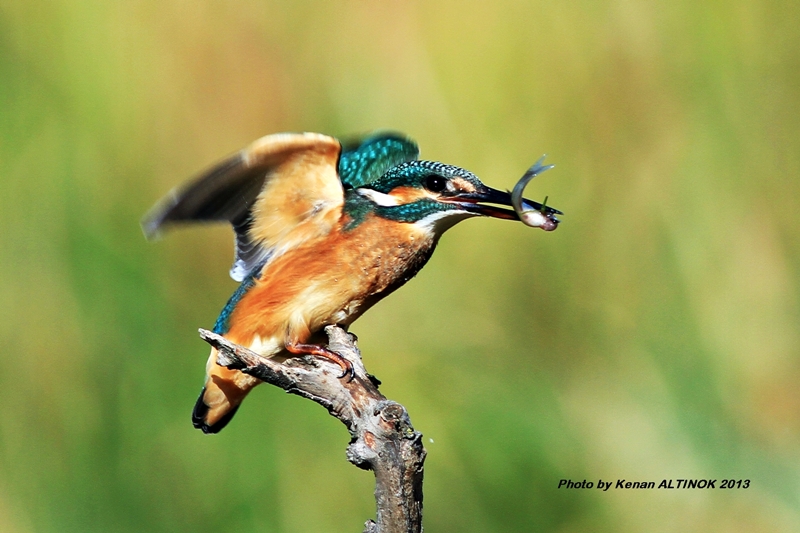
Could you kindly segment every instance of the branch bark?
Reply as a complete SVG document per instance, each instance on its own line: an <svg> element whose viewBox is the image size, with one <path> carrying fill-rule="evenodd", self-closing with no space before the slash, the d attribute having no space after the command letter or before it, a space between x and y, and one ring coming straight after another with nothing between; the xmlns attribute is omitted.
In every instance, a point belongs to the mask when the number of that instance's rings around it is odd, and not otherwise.
<svg viewBox="0 0 800 533"><path fill-rule="evenodd" d="M324 359L311 356L292 358L279 362L265 358L241 346L231 343L222 337L200 328L200 336L218 350L217 364L241 371L293 394L307 398L325 407L329 413L344 423L351 435L351 440L346 453L349 461L360 468L373 471L375 475L376 520L367 520L363 533L421 533L423 464L426 456L421 434L413 429L407 412L403 406L384 397L378 390L379 381L366 372L354 336L335 326L328 326L324 329L329 339L328 347L349 361L353 366L356 376L350 381L337 378L341 371L339 366Z"/></svg>

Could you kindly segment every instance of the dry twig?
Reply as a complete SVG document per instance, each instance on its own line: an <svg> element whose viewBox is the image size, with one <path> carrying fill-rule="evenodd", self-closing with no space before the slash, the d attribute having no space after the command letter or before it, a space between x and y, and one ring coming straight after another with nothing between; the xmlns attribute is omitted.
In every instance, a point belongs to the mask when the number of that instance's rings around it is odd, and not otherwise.
<svg viewBox="0 0 800 533"><path fill-rule="evenodd" d="M329 339L329 348L352 363L356 376L350 381L337 378L341 371L339 366L323 359L310 356L288 359L282 363L262 357L207 330L200 329L200 336L218 350L218 364L244 372L266 382L319 403L347 426L352 438L346 452L348 460L360 468L374 471L376 480L375 496L377 512L375 521L370 520L365 523L365 533L421 533L423 465L426 453L422 444L422 435L413 429L406 410L402 405L387 399L378 391L378 381L366 372L354 336L335 326L327 326L325 331Z"/></svg>

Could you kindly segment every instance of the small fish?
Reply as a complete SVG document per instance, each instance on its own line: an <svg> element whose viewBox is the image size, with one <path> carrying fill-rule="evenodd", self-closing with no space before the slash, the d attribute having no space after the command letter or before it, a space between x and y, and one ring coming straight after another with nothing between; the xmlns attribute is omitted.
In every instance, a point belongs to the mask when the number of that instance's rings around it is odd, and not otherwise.
<svg viewBox="0 0 800 533"><path fill-rule="evenodd" d="M534 165L529 168L516 184L511 194L512 198L512 205L523 224L532 227L538 227L546 231L552 231L556 229L559 223L556 214L563 214L562 212L546 205L547 196L542 204L522 198L523 192L528 183L535 177L545 171L554 167L554 165L542 165L546 156L542 156Z"/></svg>

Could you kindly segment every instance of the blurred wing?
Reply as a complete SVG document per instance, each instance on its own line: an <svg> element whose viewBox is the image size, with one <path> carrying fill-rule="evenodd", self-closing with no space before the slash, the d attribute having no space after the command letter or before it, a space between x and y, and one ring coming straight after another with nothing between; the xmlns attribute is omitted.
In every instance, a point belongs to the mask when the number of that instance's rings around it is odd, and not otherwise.
<svg viewBox="0 0 800 533"><path fill-rule="evenodd" d="M357 188L377 180L391 168L402 163L418 159L419 149L415 142L402 134L391 132L378 132L365 137L348 142L344 142L338 168L341 181L345 188Z"/></svg>
<svg viewBox="0 0 800 533"><path fill-rule="evenodd" d="M173 191L151 210L141 224L148 239L154 237L171 224L192 221L228 221L233 225L236 235L236 256L230 275L239 282L251 271L274 255L282 253L308 239L328 233L339 218L343 201L343 189L336 173L341 146L336 139L320 134L304 133L300 134L277 134L263 137L186 185Z"/></svg>

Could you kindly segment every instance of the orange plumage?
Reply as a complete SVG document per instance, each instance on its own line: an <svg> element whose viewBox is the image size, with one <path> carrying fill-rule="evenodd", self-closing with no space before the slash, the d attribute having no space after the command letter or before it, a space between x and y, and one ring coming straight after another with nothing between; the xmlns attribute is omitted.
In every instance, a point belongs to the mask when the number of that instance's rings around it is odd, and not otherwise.
<svg viewBox="0 0 800 533"><path fill-rule="evenodd" d="M215 326L215 332L266 357L312 354L334 360L348 372L350 364L324 346L310 343L314 334L331 324L349 325L374 304L413 277L428 260L441 234L461 219L481 215L519 220L515 212L477 203L483 200L510 206L510 195L487 187L466 170L433 162L417 161L418 150L413 141L395 134L376 135L344 150L338 140L321 134L272 134L257 141L165 199L144 222L145 233L152 235L165 225L191 220L226 220L234 226L237 240L237 256L230 275L243 283L226 306ZM193 413L194 425L208 433L216 433L227 424L246 395L259 380L216 364L216 350L212 350L208 362L206 383Z"/></svg>

